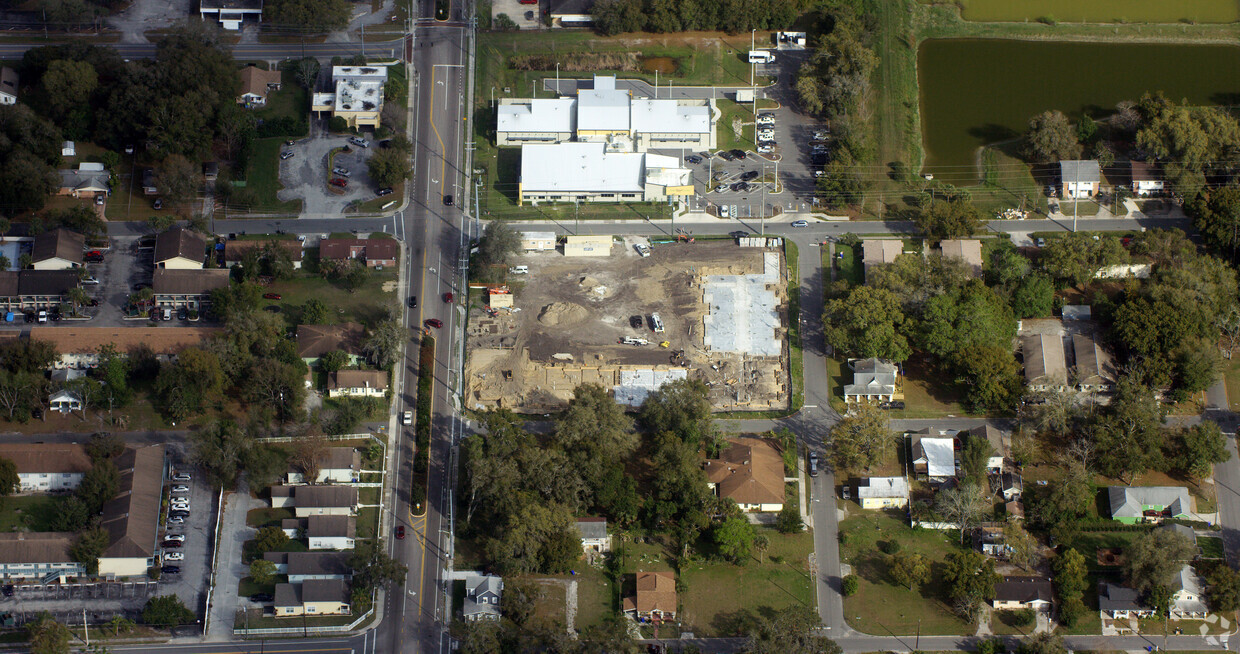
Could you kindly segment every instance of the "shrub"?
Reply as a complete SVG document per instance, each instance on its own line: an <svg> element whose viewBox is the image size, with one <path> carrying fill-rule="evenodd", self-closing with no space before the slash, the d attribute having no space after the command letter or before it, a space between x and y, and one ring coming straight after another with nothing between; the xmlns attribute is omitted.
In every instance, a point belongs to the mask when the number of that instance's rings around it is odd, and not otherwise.
<svg viewBox="0 0 1240 654"><path fill-rule="evenodd" d="M879 549L884 553L891 555L893 555L900 551L901 548L900 543L894 540L888 540L886 541L880 541L878 544Z"/></svg>
<svg viewBox="0 0 1240 654"><path fill-rule="evenodd" d="M347 121L341 116L333 116L329 121L328 126L330 131L335 133L346 132L348 129Z"/></svg>
<svg viewBox="0 0 1240 654"><path fill-rule="evenodd" d="M781 533L788 534L800 532L803 528L803 524L797 508L791 504L786 504L777 516L775 524L776 529Z"/></svg>
<svg viewBox="0 0 1240 654"><path fill-rule="evenodd" d="M848 574L842 580L842 594L847 597L854 595L859 590L859 580L856 574Z"/></svg>

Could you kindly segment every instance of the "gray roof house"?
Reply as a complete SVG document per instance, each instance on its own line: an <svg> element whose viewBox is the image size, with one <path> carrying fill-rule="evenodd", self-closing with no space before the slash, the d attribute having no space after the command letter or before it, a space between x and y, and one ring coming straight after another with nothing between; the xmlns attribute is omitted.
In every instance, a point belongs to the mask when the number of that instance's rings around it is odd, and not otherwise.
<svg viewBox="0 0 1240 654"><path fill-rule="evenodd" d="M1190 517L1192 510L1191 499L1186 487L1125 487L1114 486L1106 488L1113 520L1128 523L1137 523L1147 521L1155 522L1167 518Z"/></svg>
<svg viewBox="0 0 1240 654"><path fill-rule="evenodd" d="M584 517L577 520L576 525L580 534L583 550L587 552L610 552L611 538L608 532L606 519L601 517Z"/></svg>
<svg viewBox="0 0 1240 654"><path fill-rule="evenodd" d="M1153 609L1143 603L1138 592L1128 587L1107 582L1100 582L1098 586L1098 594L1099 608L1103 616L1116 619L1125 619L1133 617L1147 617L1153 615Z"/></svg>
<svg viewBox="0 0 1240 654"><path fill-rule="evenodd" d="M854 376L852 384L845 385L844 392L846 402L874 401L891 401L896 393L898 370L896 365L876 358L868 358L855 361L852 365Z"/></svg>
<svg viewBox="0 0 1240 654"><path fill-rule="evenodd" d="M1090 198L1098 192L1101 180L1101 173L1099 164L1097 160L1064 160L1059 162L1063 196L1067 198Z"/></svg>
<svg viewBox="0 0 1240 654"><path fill-rule="evenodd" d="M502 577L489 575L475 575L466 579L466 592L463 607L463 618L467 621L490 620L498 620L500 616L499 604L503 587Z"/></svg>
<svg viewBox="0 0 1240 654"><path fill-rule="evenodd" d="M1159 529L1171 531L1180 535L1195 545L1197 544L1197 537L1196 533L1192 528L1182 524L1176 523L1170 523L1161 526Z"/></svg>

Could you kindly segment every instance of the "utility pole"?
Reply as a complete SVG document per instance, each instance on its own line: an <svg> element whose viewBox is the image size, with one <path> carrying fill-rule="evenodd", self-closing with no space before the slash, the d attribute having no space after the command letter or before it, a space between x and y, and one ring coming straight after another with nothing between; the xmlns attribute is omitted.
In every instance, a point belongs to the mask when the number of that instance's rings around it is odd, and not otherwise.
<svg viewBox="0 0 1240 654"><path fill-rule="evenodd" d="M365 58L365 25L364 21L361 25L361 53L364 60Z"/></svg>
<svg viewBox="0 0 1240 654"><path fill-rule="evenodd" d="M560 64L558 61L556 64L556 96L560 95L560 77L559 72L560 68Z"/></svg>
<svg viewBox="0 0 1240 654"><path fill-rule="evenodd" d="M85 641L88 648L90 644L89 637L89 630L85 608L83 608L83 622L85 637Z"/></svg>

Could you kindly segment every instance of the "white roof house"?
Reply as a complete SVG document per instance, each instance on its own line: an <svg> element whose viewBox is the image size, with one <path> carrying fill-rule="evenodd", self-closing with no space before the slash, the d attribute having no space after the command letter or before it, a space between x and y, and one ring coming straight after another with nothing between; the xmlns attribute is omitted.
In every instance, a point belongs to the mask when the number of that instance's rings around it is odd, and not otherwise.
<svg viewBox="0 0 1240 654"><path fill-rule="evenodd" d="M682 104L666 99L632 99L631 104L631 128L636 132L687 133L706 133L712 130L710 107L702 104Z"/></svg>
<svg viewBox="0 0 1240 654"><path fill-rule="evenodd" d="M891 401L895 395L898 375L897 367L893 364L876 358L869 358L856 361L853 365L854 376L852 384L845 385L844 392L846 402L855 402L869 400Z"/></svg>
<svg viewBox="0 0 1240 654"><path fill-rule="evenodd" d="M907 506L909 493L908 483L904 477L871 477L859 481L857 489L857 500L863 509L874 509Z"/></svg>
<svg viewBox="0 0 1240 654"><path fill-rule="evenodd" d="M913 458L914 470L919 474L923 474L932 479L945 479L956 475L954 445L954 440L950 438L928 438L914 435L913 450Z"/></svg>
<svg viewBox="0 0 1240 654"><path fill-rule="evenodd" d="M566 97L553 99L528 99L510 103L503 103L498 106L497 132L525 132L572 133L576 131L577 115L577 98Z"/></svg>
<svg viewBox="0 0 1240 654"><path fill-rule="evenodd" d="M612 76L595 76L593 89L579 89L578 94L578 113L577 122L579 131L630 132L630 92L615 89L616 78Z"/></svg>

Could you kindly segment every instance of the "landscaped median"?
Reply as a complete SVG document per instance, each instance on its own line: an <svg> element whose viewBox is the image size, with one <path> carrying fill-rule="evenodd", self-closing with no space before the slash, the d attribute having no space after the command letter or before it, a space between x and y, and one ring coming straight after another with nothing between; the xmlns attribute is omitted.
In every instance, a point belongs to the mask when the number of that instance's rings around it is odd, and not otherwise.
<svg viewBox="0 0 1240 654"><path fill-rule="evenodd" d="M435 341L433 337L426 335L421 338L419 358L415 424L415 446L414 473L412 478L409 501L412 514L421 515L424 511L423 505L425 501L427 489L427 472L429 468L429 444L431 429L432 390L434 365Z"/></svg>

